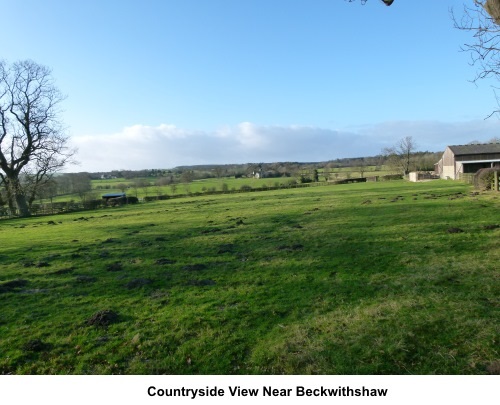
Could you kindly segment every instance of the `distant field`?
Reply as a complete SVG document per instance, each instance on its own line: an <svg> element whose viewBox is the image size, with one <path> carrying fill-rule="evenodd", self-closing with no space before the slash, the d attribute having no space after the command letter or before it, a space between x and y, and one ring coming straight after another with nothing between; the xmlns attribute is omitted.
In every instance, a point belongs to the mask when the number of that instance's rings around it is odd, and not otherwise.
<svg viewBox="0 0 500 405"><path fill-rule="evenodd" d="M499 336L499 197L491 193L475 195L469 186L451 181L416 183L396 181L175 199L130 206L54 216L0 221L0 374L452 374L492 374L500 371Z"/></svg>

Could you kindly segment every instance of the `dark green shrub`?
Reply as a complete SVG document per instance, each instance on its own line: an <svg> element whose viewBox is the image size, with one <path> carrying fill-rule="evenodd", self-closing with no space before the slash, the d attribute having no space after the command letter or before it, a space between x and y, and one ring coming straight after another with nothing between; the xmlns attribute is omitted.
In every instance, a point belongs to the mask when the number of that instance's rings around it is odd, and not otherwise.
<svg viewBox="0 0 500 405"><path fill-rule="evenodd" d="M496 167L494 168L486 168L478 170L474 176L474 184L476 188L483 190L493 190L494 174L496 172L500 172L500 167Z"/></svg>

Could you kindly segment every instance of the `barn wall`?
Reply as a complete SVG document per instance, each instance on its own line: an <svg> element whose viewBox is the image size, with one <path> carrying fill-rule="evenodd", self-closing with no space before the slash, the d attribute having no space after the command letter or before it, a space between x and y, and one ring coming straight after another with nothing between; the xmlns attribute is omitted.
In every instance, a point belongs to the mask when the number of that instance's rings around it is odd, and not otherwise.
<svg viewBox="0 0 500 405"><path fill-rule="evenodd" d="M446 166L454 166L455 158L454 154L449 147L447 147L443 155L443 167Z"/></svg>

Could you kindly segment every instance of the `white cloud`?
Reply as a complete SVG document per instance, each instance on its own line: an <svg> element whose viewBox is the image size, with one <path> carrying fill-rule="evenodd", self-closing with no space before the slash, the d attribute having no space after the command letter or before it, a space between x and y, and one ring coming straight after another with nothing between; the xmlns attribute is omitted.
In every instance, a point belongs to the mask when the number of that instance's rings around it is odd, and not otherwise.
<svg viewBox="0 0 500 405"><path fill-rule="evenodd" d="M77 158L82 164L77 167L71 167L70 171L107 171L115 169L124 169L169 168L181 165L289 161L322 161L345 157L373 156L379 153L384 147L389 146L404 136L413 136L421 150L439 151L449 144L461 144L476 140L485 141L500 134L500 122L495 120L448 123L429 121L397 121L380 123L375 125L346 130L335 130L309 126L267 126L244 122L234 126L226 126L214 131L196 131L179 128L174 125L162 124L157 126L135 125L123 128L119 133L110 134L76 136L71 139L79 151Z"/></svg>

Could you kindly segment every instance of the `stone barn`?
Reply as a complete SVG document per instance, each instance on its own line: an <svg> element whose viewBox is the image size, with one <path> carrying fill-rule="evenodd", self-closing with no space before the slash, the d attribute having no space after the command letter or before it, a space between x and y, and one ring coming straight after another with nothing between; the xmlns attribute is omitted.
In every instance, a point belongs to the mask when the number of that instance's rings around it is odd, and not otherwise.
<svg viewBox="0 0 500 405"><path fill-rule="evenodd" d="M435 166L435 172L441 179L452 179L454 180L461 179L463 174L475 174L479 169L500 166L500 143L491 143L489 144L453 145L446 148L441 159Z"/></svg>

